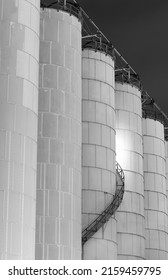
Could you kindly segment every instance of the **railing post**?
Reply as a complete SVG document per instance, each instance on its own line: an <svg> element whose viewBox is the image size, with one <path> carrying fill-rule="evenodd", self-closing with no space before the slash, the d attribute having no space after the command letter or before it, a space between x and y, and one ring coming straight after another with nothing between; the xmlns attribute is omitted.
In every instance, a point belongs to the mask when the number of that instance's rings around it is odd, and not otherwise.
<svg viewBox="0 0 168 280"><path fill-rule="evenodd" d="M57 0L57 13L59 10L59 6L60 0Z"/></svg>
<svg viewBox="0 0 168 280"><path fill-rule="evenodd" d="M81 20L81 24L83 27L83 20L81 8L79 8L78 15L80 22Z"/></svg>
<svg viewBox="0 0 168 280"><path fill-rule="evenodd" d="M70 4L70 17L72 14L72 6Z"/></svg>

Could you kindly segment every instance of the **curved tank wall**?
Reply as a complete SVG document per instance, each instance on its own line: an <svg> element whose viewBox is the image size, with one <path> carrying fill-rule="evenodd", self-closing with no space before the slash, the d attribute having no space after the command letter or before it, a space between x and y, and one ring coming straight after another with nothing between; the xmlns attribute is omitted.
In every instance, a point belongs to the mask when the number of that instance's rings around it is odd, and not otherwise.
<svg viewBox="0 0 168 280"><path fill-rule="evenodd" d="M116 157L119 164L121 165L125 175L125 191L122 203L116 212L117 226L118 255L118 259L145 259L145 244L144 221L144 196L143 173L143 162L142 139L142 116L141 93L136 87L125 83L116 82L116 134Z"/></svg>
<svg viewBox="0 0 168 280"><path fill-rule="evenodd" d="M0 1L0 12L1 16L0 23L0 118L0 213L0 259L34 259L35 255L34 245L35 243L35 222L36 188L36 163L37 141L37 117L38 111L37 107L38 101L39 42L40 0L35 2L23 0L17 1L11 0Z"/></svg>
<svg viewBox="0 0 168 280"><path fill-rule="evenodd" d="M52 9L41 9L40 58L40 78L39 101L38 145L38 153L37 202L36 259L81 259L81 24L78 18L65 12Z"/></svg>
<svg viewBox="0 0 168 280"><path fill-rule="evenodd" d="M166 174L166 189L167 203L167 215L168 213L168 142L166 138L165 143L165 150L166 164L165 170ZM168 231L168 219L167 221L167 233ZM168 240L166 243L168 244Z"/></svg>
<svg viewBox="0 0 168 280"><path fill-rule="evenodd" d="M82 225L83 229L87 227L105 208L112 200L115 193L116 187L115 158L115 118L114 79L114 62L111 57L99 51L96 52L90 49L84 49L82 56L82 204ZM113 215L108 222L90 239L85 244L83 248L83 259L117 259L116 228L116 221Z"/></svg>
<svg viewBox="0 0 168 280"><path fill-rule="evenodd" d="M166 185L165 161L165 157L164 126L160 122L148 118L143 120L143 138L144 146L144 172L145 194L145 210L146 234L146 259L168 259L167 236L167 208Z"/></svg>

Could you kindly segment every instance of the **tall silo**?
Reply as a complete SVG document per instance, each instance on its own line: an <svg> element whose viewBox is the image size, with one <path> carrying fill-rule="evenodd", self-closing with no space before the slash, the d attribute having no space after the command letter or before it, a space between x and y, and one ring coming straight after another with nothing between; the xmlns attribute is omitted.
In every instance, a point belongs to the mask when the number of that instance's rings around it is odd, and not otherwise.
<svg viewBox="0 0 168 280"><path fill-rule="evenodd" d="M118 258L119 259L145 259L145 243L144 220L144 196L143 173L143 162L142 139L142 116L141 93L139 86L139 81L132 75L124 70L116 71L116 82L115 86L116 100L116 156L117 160L121 165L125 174L125 191L123 201L116 213L117 225Z"/></svg>
<svg viewBox="0 0 168 280"><path fill-rule="evenodd" d="M166 184L165 157L164 127L162 120L162 114L155 112L154 108L151 104L150 111L147 105L144 111L143 126L143 139L144 161L144 173L145 195L145 227L146 243L145 247L146 251L146 259L168 259L167 232L167 207Z"/></svg>
<svg viewBox="0 0 168 280"><path fill-rule="evenodd" d="M166 164L166 170L165 168L166 176L166 192L168 197L168 142L166 138L165 143L165 150ZM167 206L168 208L168 203Z"/></svg>
<svg viewBox="0 0 168 280"><path fill-rule="evenodd" d="M0 25L0 140L0 236L0 259L34 259L35 255L35 216L36 194L36 163L37 141L37 119L38 111L37 107L38 101L39 37L40 7L40 0L35 2L23 0L18 1L12 0L0 1L0 12L1 16Z"/></svg>
<svg viewBox="0 0 168 280"><path fill-rule="evenodd" d="M108 49L108 44L99 42L97 39L83 44L82 65L82 227L84 231L100 214L113 199L116 189L115 153L115 110L114 81L114 61L112 49ZM83 259L117 259L116 223L115 216L112 216L109 221L102 226L83 246Z"/></svg>
<svg viewBox="0 0 168 280"><path fill-rule="evenodd" d="M71 1L53 1L50 6L44 4L41 10L40 55L40 78L39 101L38 145L38 153L37 157L38 165L37 190L37 208L36 239L36 259L81 259L81 32L80 11L78 6Z"/></svg>
<svg viewBox="0 0 168 280"><path fill-rule="evenodd" d="M168 232L168 130L167 132L168 127L166 130L165 128L165 150L166 162L166 166L165 170L166 174L166 194L167 210L167 234ZM166 249L168 252L168 237L167 235L167 239L166 243L167 247Z"/></svg>

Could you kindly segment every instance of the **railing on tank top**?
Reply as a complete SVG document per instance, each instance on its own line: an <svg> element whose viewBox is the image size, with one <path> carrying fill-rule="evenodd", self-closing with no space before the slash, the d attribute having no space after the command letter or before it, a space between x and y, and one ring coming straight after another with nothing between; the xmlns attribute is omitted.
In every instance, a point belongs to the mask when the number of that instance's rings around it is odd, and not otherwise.
<svg viewBox="0 0 168 280"><path fill-rule="evenodd" d="M49 1L45 0L41 0L40 4L42 9L46 8L55 9L58 11L62 10L63 11L67 12L71 15L75 15L81 22L82 20L82 14L80 6L72 0L51 0Z"/></svg>
<svg viewBox="0 0 168 280"><path fill-rule="evenodd" d="M112 201L106 209L88 226L82 232L82 246L102 227L110 218L116 211L120 205L122 201L124 193L124 184L125 180L124 173L120 165L116 162L116 177L117 175L116 182L116 191L114 197Z"/></svg>
<svg viewBox="0 0 168 280"><path fill-rule="evenodd" d="M134 73L128 68L123 68L121 69L116 69L115 72L115 80L116 82L127 83L137 87L137 88L141 90L141 84L138 74Z"/></svg>
<svg viewBox="0 0 168 280"><path fill-rule="evenodd" d="M113 59L115 59L115 55L114 48L112 44L104 41L101 35L97 31L97 34L82 37L82 49L91 49L95 51L95 52L98 51L105 53L106 55L110 55Z"/></svg>

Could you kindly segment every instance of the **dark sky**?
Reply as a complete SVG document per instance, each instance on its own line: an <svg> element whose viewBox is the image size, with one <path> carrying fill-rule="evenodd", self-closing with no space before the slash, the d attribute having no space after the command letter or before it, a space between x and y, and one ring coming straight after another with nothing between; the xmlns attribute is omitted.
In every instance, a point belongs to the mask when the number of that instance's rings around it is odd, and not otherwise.
<svg viewBox="0 0 168 280"><path fill-rule="evenodd" d="M116 48L139 75L144 89L147 91L150 96L154 98L158 106L168 115L168 86L167 88L168 80L168 0L90 0L76 0L104 34L112 43ZM54 0L42 0L46 3L54 2Z"/></svg>
<svg viewBox="0 0 168 280"><path fill-rule="evenodd" d="M158 106L168 115L168 86L167 88L168 80L168 0L88 0L79 0L77 1L86 12L92 19L100 29L113 44L115 47L140 76L143 87L147 91L150 96L154 98Z"/></svg>

